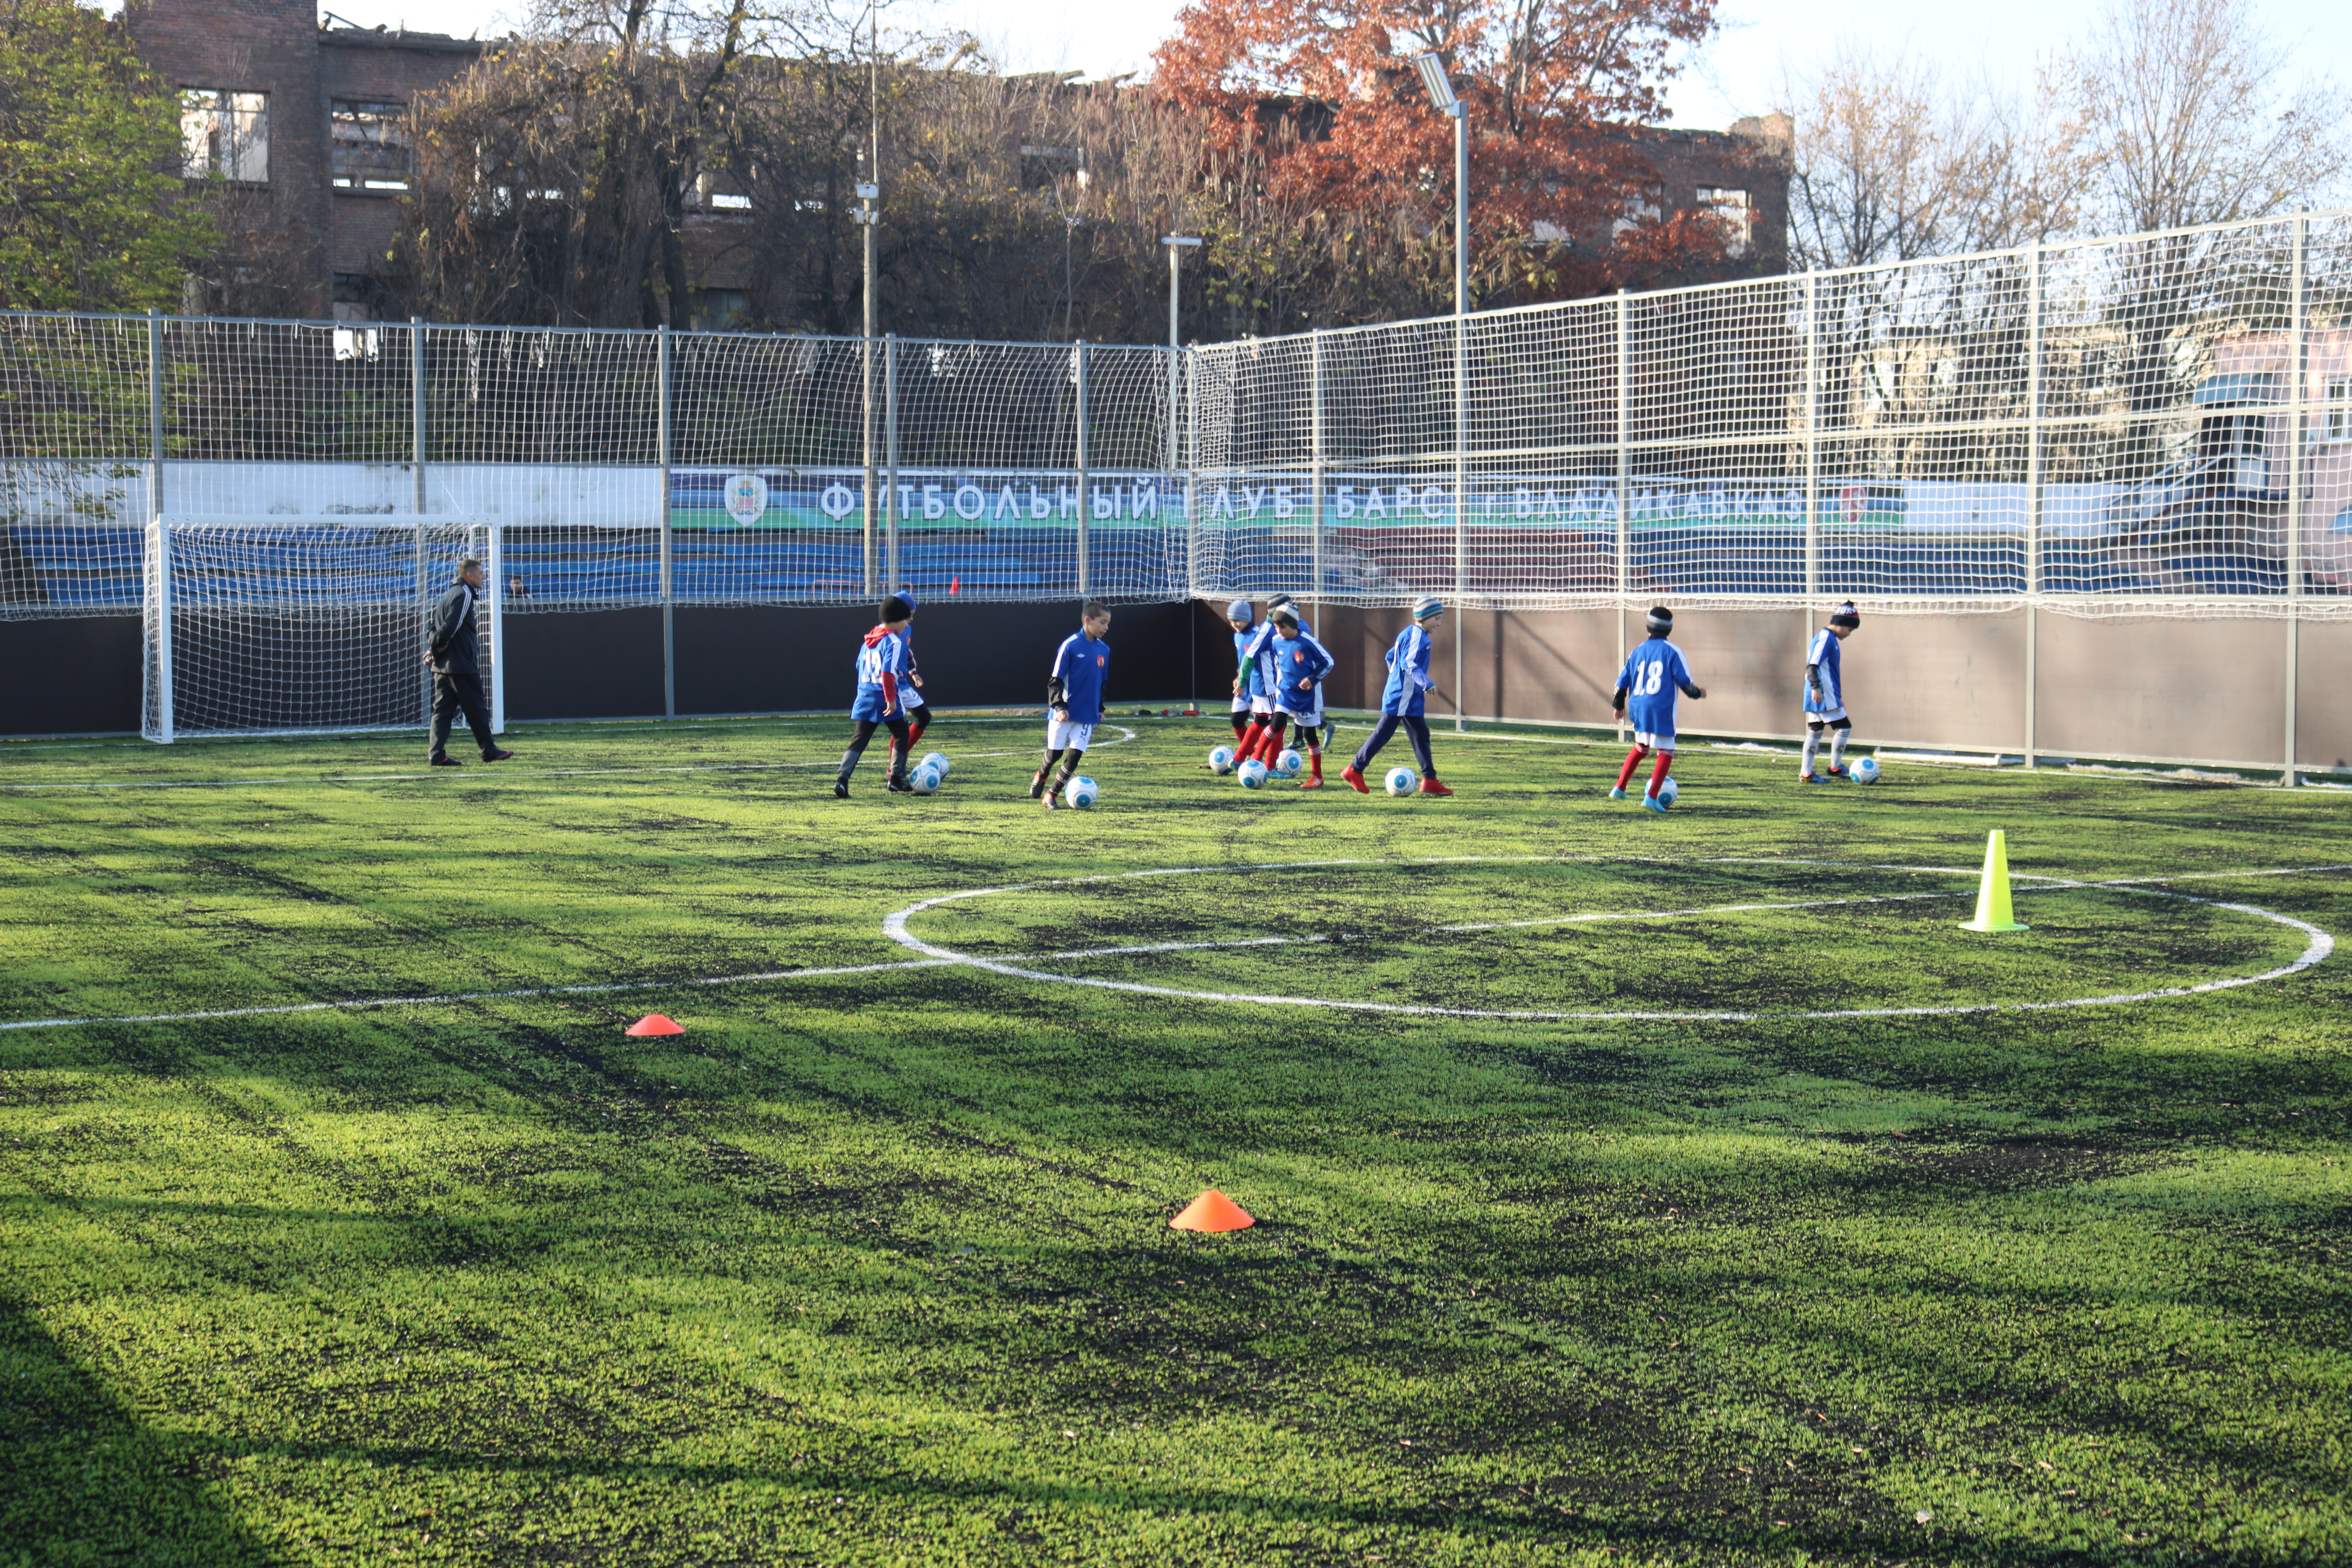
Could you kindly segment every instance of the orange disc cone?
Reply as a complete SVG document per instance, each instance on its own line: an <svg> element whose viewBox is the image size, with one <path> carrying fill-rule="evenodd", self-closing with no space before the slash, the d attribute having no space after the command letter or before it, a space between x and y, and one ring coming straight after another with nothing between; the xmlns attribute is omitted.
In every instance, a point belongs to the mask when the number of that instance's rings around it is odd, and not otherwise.
<svg viewBox="0 0 2352 1568"><path fill-rule="evenodd" d="M1218 1190L1212 1189L1203 1193L1170 1222L1171 1228L1207 1232L1225 1232L1249 1227L1255 1224L1255 1218Z"/></svg>
<svg viewBox="0 0 2352 1568"><path fill-rule="evenodd" d="M680 1035L686 1032L683 1027L667 1016L656 1013L645 1016L627 1027L625 1034L634 1037L664 1036Z"/></svg>

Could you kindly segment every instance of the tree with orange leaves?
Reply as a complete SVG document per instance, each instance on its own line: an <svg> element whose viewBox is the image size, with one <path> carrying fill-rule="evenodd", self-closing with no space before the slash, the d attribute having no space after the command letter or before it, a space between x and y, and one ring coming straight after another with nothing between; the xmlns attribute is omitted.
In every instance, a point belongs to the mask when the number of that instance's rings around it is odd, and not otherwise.
<svg viewBox="0 0 2352 1568"><path fill-rule="evenodd" d="M1179 14L1180 33L1156 53L1158 86L1178 102L1206 112L1220 153L1259 153L1276 195L1318 208L1345 210L1371 224L1406 225L1428 238L1405 251L1429 273L1421 293L1451 303L1452 127L1430 105L1412 63L1415 55L1438 53L1470 114L1473 303L1573 297L1619 286L1678 280L1720 265L1726 254L1719 225L1703 214L1663 213L1646 197L1655 176L1632 128L1661 117L1674 45L1698 41L1714 30L1714 0L1195 0Z"/></svg>

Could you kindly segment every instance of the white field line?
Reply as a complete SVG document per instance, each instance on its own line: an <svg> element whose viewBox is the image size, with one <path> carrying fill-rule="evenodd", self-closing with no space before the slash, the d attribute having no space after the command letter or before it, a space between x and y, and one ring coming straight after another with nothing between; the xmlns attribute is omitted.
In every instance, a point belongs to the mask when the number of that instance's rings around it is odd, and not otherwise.
<svg viewBox="0 0 2352 1568"><path fill-rule="evenodd" d="M1958 876L1974 875L1963 868L1737 857L1678 859L1651 857L1427 857L1405 861L1340 859L1150 869L964 890L920 901L885 918L884 933L926 956L866 964L756 972L727 975L545 986L135 1016L94 1016L0 1022L0 1031L125 1024L173 1023L619 993L667 988L699 988L950 967L976 967L1016 977L1205 1000L1258 1001L1433 1016L1533 1019L1721 1020L1914 1016L2107 1005L2234 987L2294 973L2321 962L2333 951L2333 938L2315 926L2252 906L2169 894L2143 886L2154 882L2296 875L2352 870L2352 863L2088 882L2029 873L2012 873L2013 879L2049 883L2055 889L2110 890L2183 900L2254 915L2304 931L2315 939L2294 963L2263 974L2162 991L2057 1002L1811 1013L1549 1013L1472 1010L1199 992L1030 972L1007 965L1171 952L1361 942L1405 936L1600 922L1696 918L1710 915L1965 897L1969 889L1903 895L1860 895L1843 899L1712 906L1662 911L1601 911L1531 921L1420 927L1402 932L1366 932L1114 946L982 958L926 944L905 931L907 919L926 910L971 899L1109 881L1202 874L1403 865L1590 863L1791 865Z"/></svg>
<svg viewBox="0 0 2352 1568"><path fill-rule="evenodd" d="M448 777L446 769L413 772L350 773L288 777L26 783L0 784L0 790L102 790L236 788L247 786L411 782ZM520 779L674 774L743 771L770 771L837 768L839 758L805 762L745 763L563 769L527 769L488 764L499 779ZM986 759L1028 755L1034 748L964 752L969 759ZM1121 732L1117 739L1101 742L1094 751L1137 739L1139 732L1122 726L1109 725Z"/></svg>
<svg viewBox="0 0 2352 1568"><path fill-rule="evenodd" d="M984 959L924 942L906 930L907 919L926 910L964 900L1034 889L1055 884L1034 883L967 891L918 902L885 918L885 934L929 958L953 959L1012 978L1196 1001L1328 1008L1401 1015L1528 1021L1654 1021L1728 1022L1930 1016L2000 1012L2028 1012L2126 1004L2230 989L2288 976L2324 962L2334 951L2334 937L2313 924L2252 905L2206 900L2147 886L2158 881L2222 879L2231 873L2203 873L2180 877L2120 879L2112 884L2030 874L2012 874L2062 889L2109 890L2139 896L2172 898L2247 914L2301 931L2309 938L2304 952L2289 964L2257 974L2140 992L2047 1001L1780 1012L1566 1011L1467 1008L1185 989L1058 973L1019 967L1026 958ZM1799 864L1835 868L1902 870L1959 876L1975 875L1963 868L1864 867L1838 862L1725 858L1706 864ZM1733 908L1821 907L1836 903L1885 901L1906 895L1822 900L1790 906L1724 906ZM2328 867L2267 869L2252 875L2285 875L2352 868ZM1194 874L1234 868L1169 868L1159 875ZM1275 945L1283 939L1255 939L1246 945ZM1496 861L1524 861L1535 857L1495 857ZM1087 954L1104 957L1122 951L1111 948ZM1165 945L1127 951L1170 951ZM1423 864L1409 861L1351 864ZM1111 879L1068 879L1076 883ZM1323 942L1321 937L1287 940ZM1491 858L1458 857L1457 862Z"/></svg>

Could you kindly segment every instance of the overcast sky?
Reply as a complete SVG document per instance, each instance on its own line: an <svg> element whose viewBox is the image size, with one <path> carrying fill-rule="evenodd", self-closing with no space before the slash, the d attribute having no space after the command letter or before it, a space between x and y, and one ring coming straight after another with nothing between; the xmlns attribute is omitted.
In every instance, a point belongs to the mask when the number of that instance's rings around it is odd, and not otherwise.
<svg viewBox="0 0 2352 1568"><path fill-rule="evenodd" d="M1907 46L1934 55L1955 75L1981 68L2019 82L2030 81L2035 63L2085 32L2104 0L1975 0L1913 7L1881 0L1721 0L1719 35L1697 51L1669 92L1675 125L1721 129L1738 116L1772 110L1784 63L1801 66L1843 41L1855 41L1885 55ZM1076 68L1096 78L1147 69L1151 50L1174 29L1180 0L897 0L884 14L971 30L1011 68ZM2257 9L2280 42L2293 44L2313 69L2352 79L2352 0L2258 0ZM343 0L333 11L362 25L389 24L463 36L502 34L524 6L493 0Z"/></svg>

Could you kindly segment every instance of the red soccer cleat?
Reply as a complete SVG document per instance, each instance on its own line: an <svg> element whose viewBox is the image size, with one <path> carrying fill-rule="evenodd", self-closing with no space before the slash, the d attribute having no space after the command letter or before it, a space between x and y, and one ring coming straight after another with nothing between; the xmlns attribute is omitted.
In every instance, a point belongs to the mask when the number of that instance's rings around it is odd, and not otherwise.
<svg viewBox="0 0 2352 1568"><path fill-rule="evenodd" d="M1364 777L1351 763L1340 774L1341 780L1359 793L1369 795L1370 790Z"/></svg>
<svg viewBox="0 0 2352 1568"><path fill-rule="evenodd" d="M1434 778L1424 778L1420 782L1418 793L1433 796L1451 796L1455 793Z"/></svg>
<svg viewBox="0 0 2352 1568"><path fill-rule="evenodd" d="M1326 781L1318 776L1309 776L1299 783L1298 787L1303 790L1313 789L1319 789L1325 787Z"/></svg>

